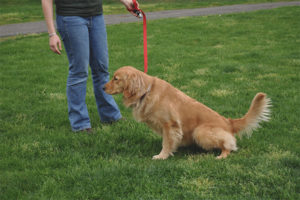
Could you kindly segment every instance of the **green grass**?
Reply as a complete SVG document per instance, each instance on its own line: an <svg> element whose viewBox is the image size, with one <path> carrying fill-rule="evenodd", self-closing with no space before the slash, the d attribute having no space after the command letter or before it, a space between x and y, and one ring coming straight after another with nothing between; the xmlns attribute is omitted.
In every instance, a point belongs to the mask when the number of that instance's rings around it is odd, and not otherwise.
<svg viewBox="0 0 300 200"><path fill-rule="evenodd" d="M8 24L44 20L40 0L1 0L0 15L0 25ZM177 9L192 8L206 7L215 6L228 5L250 3L263 3L268 2L291 1L296 1L294 0L200 0L184 0L186 1L178 0L139 0L140 7L146 12ZM104 14L119 14L128 13L124 6L120 2L120 0L103 0Z"/></svg>
<svg viewBox="0 0 300 200"><path fill-rule="evenodd" d="M268 94L273 103L271 121L263 124L259 130L255 131L250 139L238 140L239 150L224 160L216 160L219 151L206 152L197 147L181 148L174 156L164 161L152 161L152 156L160 152L161 139L143 124L134 121L129 110L122 105L121 96L116 96L116 100L127 120L110 126L100 124L97 112L90 78L88 84L87 103L95 134L91 135L71 133L68 121L65 88L68 66L65 51L62 56L54 55L48 48L48 36L44 34L2 39L0 53L0 81L0 199L178 199L300 199L300 127L299 123L300 105L300 14L300 6L248 13L149 21L148 30L149 74L165 79L192 97L197 99L227 117L236 118L245 114L254 95L260 91ZM142 42L142 23L132 23L108 26L108 33L111 73L123 65L131 65L143 69Z"/></svg>

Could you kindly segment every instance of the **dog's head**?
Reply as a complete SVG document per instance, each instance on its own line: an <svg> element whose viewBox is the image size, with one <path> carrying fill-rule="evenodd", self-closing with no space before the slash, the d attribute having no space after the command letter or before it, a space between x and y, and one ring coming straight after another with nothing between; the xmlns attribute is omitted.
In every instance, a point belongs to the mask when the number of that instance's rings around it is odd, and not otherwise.
<svg viewBox="0 0 300 200"><path fill-rule="evenodd" d="M129 66L125 66L117 70L114 74L112 80L109 81L104 87L105 92L112 95L114 94L118 94L123 93L123 98L128 102L133 102L140 98L140 97L144 95L147 90L146 86L145 77L146 75L142 72L134 68Z"/></svg>

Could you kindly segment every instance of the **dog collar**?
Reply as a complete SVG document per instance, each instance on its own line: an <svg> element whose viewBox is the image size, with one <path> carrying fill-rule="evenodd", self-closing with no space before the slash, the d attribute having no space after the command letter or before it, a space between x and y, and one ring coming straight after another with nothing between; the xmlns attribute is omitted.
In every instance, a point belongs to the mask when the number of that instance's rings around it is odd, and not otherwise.
<svg viewBox="0 0 300 200"><path fill-rule="evenodd" d="M150 92L152 85L150 85L145 93L141 96L140 100L140 104L149 92Z"/></svg>

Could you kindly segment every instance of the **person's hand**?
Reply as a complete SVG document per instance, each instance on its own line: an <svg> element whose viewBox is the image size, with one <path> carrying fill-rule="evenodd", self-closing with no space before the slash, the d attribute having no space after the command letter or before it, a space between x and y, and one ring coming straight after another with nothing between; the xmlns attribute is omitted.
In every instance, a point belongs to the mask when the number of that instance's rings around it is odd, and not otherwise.
<svg viewBox="0 0 300 200"><path fill-rule="evenodd" d="M58 35L54 34L56 35L51 36L49 39L49 44L51 51L53 51L55 53L60 55L61 53L62 48L61 45L61 41Z"/></svg>
<svg viewBox="0 0 300 200"><path fill-rule="evenodd" d="M133 13L134 6L132 0L120 0L125 6L130 13L135 16L138 17L138 16L134 11ZM139 9L139 5L137 1L136 0L137 6Z"/></svg>

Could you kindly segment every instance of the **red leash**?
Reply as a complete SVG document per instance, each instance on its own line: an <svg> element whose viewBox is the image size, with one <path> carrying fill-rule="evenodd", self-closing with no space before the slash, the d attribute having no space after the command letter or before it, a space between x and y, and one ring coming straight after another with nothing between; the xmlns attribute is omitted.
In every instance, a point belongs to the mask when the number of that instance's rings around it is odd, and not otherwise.
<svg viewBox="0 0 300 200"><path fill-rule="evenodd" d="M138 16L141 12L142 13L143 19L143 34L144 50L144 72L147 73L148 69L148 65L147 48L147 31L146 16L144 12L140 9L138 8L136 0L132 0L134 8L133 10Z"/></svg>

